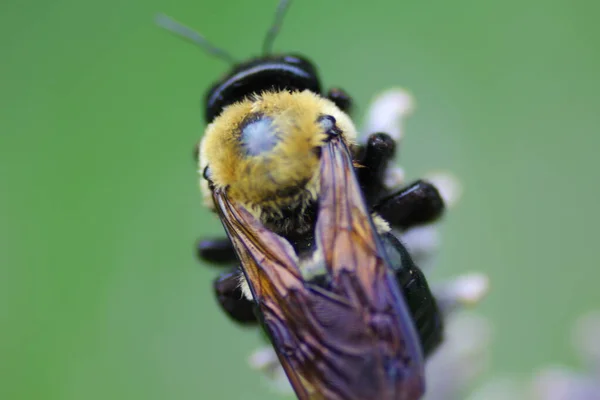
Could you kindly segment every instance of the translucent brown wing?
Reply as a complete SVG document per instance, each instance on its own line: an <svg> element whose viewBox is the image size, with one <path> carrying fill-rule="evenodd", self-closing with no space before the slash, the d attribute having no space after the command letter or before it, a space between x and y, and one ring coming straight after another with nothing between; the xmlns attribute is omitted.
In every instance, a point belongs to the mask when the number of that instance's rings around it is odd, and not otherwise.
<svg viewBox="0 0 600 400"><path fill-rule="evenodd" d="M322 254L325 268L330 274L331 288L324 289L306 282L301 275L298 259L291 245L284 239L268 230L245 209L228 198L224 191L215 190L214 198L225 228L234 244L255 300L259 306L265 325L282 364L299 399L356 400L415 400L421 397L423 390L423 366L417 336L401 294L387 267L386 258L367 211L354 175L350 156L343 142L336 137L322 149L320 207L316 231L318 249Z"/></svg>
<svg viewBox="0 0 600 400"><path fill-rule="evenodd" d="M225 192L216 190L214 194L214 199L226 230L233 243L243 268L242 268L255 300L259 306L263 323L272 341L281 363L299 399L303 400L322 399L314 390L309 383L304 380L287 360L286 355L299 339L287 339L298 329L295 324L303 322L294 318L300 312L293 303L311 296L305 285L297 264L298 260L291 245L281 237L268 230L245 209L229 200Z"/></svg>
<svg viewBox="0 0 600 400"><path fill-rule="evenodd" d="M371 360L370 366L365 362L364 374L369 376L370 385L352 385L352 391L362 393L362 399L419 399L424 391L424 363L417 333L407 306L389 266L386 255L370 216L352 166L352 159L341 137L334 137L322 151L320 190L320 205L316 230L317 245L323 252L325 266L330 274L331 292L347 300L355 314L362 316L360 330L369 347L363 354L363 360Z"/></svg>

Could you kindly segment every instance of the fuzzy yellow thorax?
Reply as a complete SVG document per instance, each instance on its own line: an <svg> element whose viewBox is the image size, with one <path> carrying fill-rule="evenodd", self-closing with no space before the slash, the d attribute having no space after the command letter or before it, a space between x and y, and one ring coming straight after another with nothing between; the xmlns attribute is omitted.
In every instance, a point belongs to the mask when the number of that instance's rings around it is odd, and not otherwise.
<svg viewBox="0 0 600 400"><path fill-rule="evenodd" d="M275 213L284 207L300 207L316 197L318 192L318 175L319 158L317 149L321 147L327 137L318 118L325 115L333 116L345 139L351 143L356 137L356 130L350 118L330 101L308 91L298 92L267 92L228 106L207 128L200 146L200 174L208 165L211 180L216 188L227 188L229 197L241 203L260 217L265 212ZM203 192L207 205L212 208L211 193L205 180L201 178Z"/></svg>

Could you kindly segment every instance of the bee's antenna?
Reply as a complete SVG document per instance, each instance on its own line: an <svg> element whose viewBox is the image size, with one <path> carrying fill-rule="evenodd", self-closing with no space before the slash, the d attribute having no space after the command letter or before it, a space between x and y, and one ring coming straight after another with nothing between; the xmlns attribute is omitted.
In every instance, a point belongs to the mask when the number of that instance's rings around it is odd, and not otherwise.
<svg viewBox="0 0 600 400"><path fill-rule="evenodd" d="M285 14L289 7L291 0L280 0L273 23L270 28L264 41L263 46L263 51L264 55L268 55L272 51L273 43L276 37L280 30Z"/></svg>
<svg viewBox="0 0 600 400"><path fill-rule="evenodd" d="M237 63L236 59L224 50L213 45L204 38L201 34L171 18L163 14L158 14L155 19L156 23L161 27L181 37L190 41L210 54L231 64L235 64Z"/></svg>

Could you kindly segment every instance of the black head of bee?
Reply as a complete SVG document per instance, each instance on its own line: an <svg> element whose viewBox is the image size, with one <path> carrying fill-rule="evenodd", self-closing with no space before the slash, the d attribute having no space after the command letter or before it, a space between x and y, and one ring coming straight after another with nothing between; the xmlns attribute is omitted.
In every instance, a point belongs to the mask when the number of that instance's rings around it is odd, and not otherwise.
<svg viewBox="0 0 600 400"><path fill-rule="evenodd" d="M236 64L233 68L225 77L214 84L207 94L205 101L206 106L205 113L206 122L209 123L220 114L224 107L241 100L253 94L257 94L266 91L298 91L309 90L317 94L321 94L321 86L315 66L307 59L296 55L271 55Z"/></svg>
<svg viewBox="0 0 600 400"><path fill-rule="evenodd" d="M316 68L313 63L306 58L295 54L272 54L273 43L281 27L283 17L292 0L280 0L275 19L266 36L263 46L263 55L240 62L224 50L211 44L203 35L165 15L158 15L156 20L159 25L177 35L193 43L212 55L229 63L233 66L226 75L212 86L205 96L205 121L210 124L222 111L226 106L244 99L254 94L260 94L266 91L301 91L308 90L322 96L320 80ZM345 112L350 112L352 105L352 99L343 89L333 88L327 92L325 96Z"/></svg>

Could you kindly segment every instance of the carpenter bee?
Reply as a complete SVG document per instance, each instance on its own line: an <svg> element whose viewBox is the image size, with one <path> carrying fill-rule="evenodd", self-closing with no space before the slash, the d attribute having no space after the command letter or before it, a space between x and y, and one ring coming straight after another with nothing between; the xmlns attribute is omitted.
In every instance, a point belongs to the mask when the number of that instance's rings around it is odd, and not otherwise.
<svg viewBox="0 0 600 400"><path fill-rule="evenodd" d="M446 205L435 185L421 180L400 189L391 189L385 182L388 165L396 153L394 137L377 131L361 142L350 116L352 100L341 88L323 92L316 68L305 56L271 53L270 48L290 1L281 0L273 26L265 42L265 55L243 62L235 62L231 70L207 92L205 114L207 128L198 148L202 192L207 206L218 214L228 237L201 241L198 247L200 258L219 264L231 264L238 260L241 266L217 278L214 287L220 305L237 323L263 325L298 399L367 400L420 399L425 391L424 360L441 343L443 331L442 316L423 274L391 229L400 231L440 219ZM202 36L162 15L158 23L226 60L233 58L209 44Z"/></svg>

